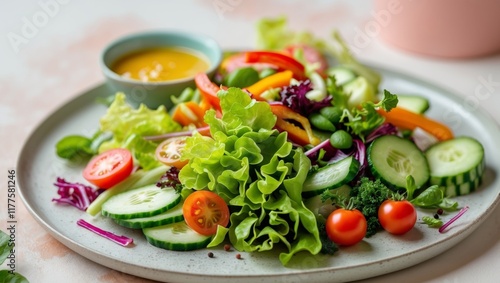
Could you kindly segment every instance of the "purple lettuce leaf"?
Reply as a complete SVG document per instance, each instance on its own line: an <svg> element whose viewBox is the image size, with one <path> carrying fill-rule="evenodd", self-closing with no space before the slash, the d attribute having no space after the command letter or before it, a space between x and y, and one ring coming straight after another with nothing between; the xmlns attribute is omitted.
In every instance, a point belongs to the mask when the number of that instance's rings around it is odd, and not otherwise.
<svg viewBox="0 0 500 283"><path fill-rule="evenodd" d="M324 99L320 101L314 101L307 98L306 95L309 91L313 89L312 84L310 80L305 80L296 85L284 86L280 93L281 101L285 106L287 106L296 112L308 117L311 113L318 112L322 108L327 106L331 106L331 101L332 97L328 96Z"/></svg>

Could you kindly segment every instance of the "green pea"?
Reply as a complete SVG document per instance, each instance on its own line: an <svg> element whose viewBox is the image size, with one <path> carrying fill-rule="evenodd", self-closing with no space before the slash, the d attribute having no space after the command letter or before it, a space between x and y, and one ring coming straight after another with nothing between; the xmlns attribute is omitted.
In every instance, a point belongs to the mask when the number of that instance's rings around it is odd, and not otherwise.
<svg viewBox="0 0 500 283"><path fill-rule="evenodd" d="M247 87L251 85L260 80L259 75L259 74L254 68L250 67L243 67L245 68L240 68L228 74L226 80L226 85L230 87L235 87L242 88Z"/></svg>
<svg viewBox="0 0 500 283"><path fill-rule="evenodd" d="M320 110L320 114L327 118L332 124L338 124L343 114L343 110L341 108L333 106L328 106L330 107L325 107Z"/></svg>
<svg viewBox="0 0 500 283"><path fill-rule="evenodd" d="M271 68L266 68L261 71L259 75L260 79L262 79L271 75L275 74L276 72L276 70Z"/></svg>
<svg viewBox="0 0 500 283"><path fill-rule="evenodd" d="M338 130L332 134L330 138L330 142L332 146L338 149L347 149L351 147L353 143L352 137L349 133L344 130Z"/></svg>
<svg viewBox="0 0 500 283"><path fill-rule="evenodd" d="M309 120L312 125L316 128L322 130L334 132L336 128L335 127L327 118L322 115L318 113L314 113L309 116Z"/></svg>

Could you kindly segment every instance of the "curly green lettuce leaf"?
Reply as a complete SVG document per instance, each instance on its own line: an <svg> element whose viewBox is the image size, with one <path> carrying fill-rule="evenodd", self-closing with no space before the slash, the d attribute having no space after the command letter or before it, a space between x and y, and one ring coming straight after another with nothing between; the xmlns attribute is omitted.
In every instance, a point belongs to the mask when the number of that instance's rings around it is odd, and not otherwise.
<svg viewBox="0 0 500 283"><path fill-rule="evenodd" d="M219 229L211 245L223 242L227 236L235 248L242 251L267 251L278 245L286 247L287 251L280 254L280 260L285 265L289 262L293 255L300 251L308 251L312 254L317 254L321 249L321 244L314 214L304 206L301 195L302 186L311 164L301 149L295 149L291 143L287 141L287 134L273 129L276 119L267 103L254 101L242 89L231 88L218 93L221 103L222 117L218 118L213 110L206 113L205 120L211 128L211 137L195 134L187 139L183 155L190 162L179 172L179 178L184 187L183 196L193 190L201 190L206 189L217 192L230 206L232 212L230 226L226 229Z"/></svg>
<svg viewBox="0 0 500 283"><path fill-rule="evenodd" d="M218 119L214 110L210 110L205 116L205 122L210 125L210 130L213 137L220 132L225 134L227 136L235 135L240 137L243 133L265 129L270 130L275 124L276 118L270 109L270 106L266 103L261 103L254 100L247 94L240 89L236 88L228 88L230 89L218 91L218 95L223 115L221 119Z"/></svg>
<svg viewBox="0 0 500 283"><path fill-rule="evenodd" d="M161 165L154 156L157 143L152 141L146 141L141 137L152 135L158 135L170 132L179 131L182 127L172 119L163 105L154 110L150 109L141 103L138 109L132 108L126 101L125 95L119 91L115 96L114 100L108 109L106 114L100 119L100 130L103 132L109 132L113 135L112 139L102 143L99 148L99 153L114 148L122 147L130 150L133 154L134 158L143 169L148 170L157 167Z"/></svg>

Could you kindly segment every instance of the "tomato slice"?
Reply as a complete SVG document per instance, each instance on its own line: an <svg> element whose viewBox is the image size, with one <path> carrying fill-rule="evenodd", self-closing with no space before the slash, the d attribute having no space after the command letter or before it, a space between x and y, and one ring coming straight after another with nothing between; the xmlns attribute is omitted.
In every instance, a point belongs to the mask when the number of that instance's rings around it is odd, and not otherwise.
<svg viewBox="0 0 500 283"><path fill-rule="evenodd" d="M213 235L216 233L218 225L226 227L229 222L229 210L228 206L222 198L214 192L203 190L199 191L196 191L190 194L185 200L183 206L183 216L188 226L200 234L208 236Z"/></svg>
<svg viewBox="0 0 500 283"><path fill-rule="evenodd" d="M158 160L162 163L166 165L175 167L180 169L188 163L188 160L181 160L182 151L185 146L187 137L173 137L165 140L159 144L156 150L155 155Z"/></svg>
<svg viewBox="0 0 500 283"><path fill-rule="evenodd" d="M133 160L132 155L129 150L122 148L118 148L109 150L98 155L89 162L83 172L83 176L86 180L100 188L107 189L117 184L122 181L130 175L133 169Z"/></svg>

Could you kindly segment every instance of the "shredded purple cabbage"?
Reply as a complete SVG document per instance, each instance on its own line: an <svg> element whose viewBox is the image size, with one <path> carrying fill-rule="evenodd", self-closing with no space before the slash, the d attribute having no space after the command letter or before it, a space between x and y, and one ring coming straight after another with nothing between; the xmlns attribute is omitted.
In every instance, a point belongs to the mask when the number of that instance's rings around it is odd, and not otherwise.
<svg viewBox="0 0 500 283"><path fill-rule="evenodd" d="M296 112L306 116L309 116L311 113L316 112L323 108L327 106L331 106L331 101L332 97L328 96L320 102L314 101L307 98L306 95L309 91L313 89L312 84L310 80L306 80L301 82L297 85L284 86L280 93L281 100L285 106L287 106Z"/></svg>
<svg viewBox="0 0 500 283"><path fill-rule="evenodd" d="M439 232L442 233L444 233L447 227L450 225L463 215L469 208L469 206L465 206L459 211L457 215L456 215L451 219L439 228Z"/></svg>
<svg viewBox="0 0 500 283"><path fill-rule="evenodd" d="M93 232L98 235L110 240L122 246L127 246L133 244L133 238L129 238L131 237L117 235L111 232L102 229L93 225L86 221L82 219L79 219L76 224L88 230Z"/></svg>
<svg viewBox="0 0 500 283"><path fill-rule="evenodd" d="M385 135L396 135L398 132L397 128L392 124L388 123L385 123L383 124L374 130L366 137L366 141L364 142L368 143L372 141L378 137Z"/></svg>
<svg viewBox="0 0 500 283"><path fill-rule="evenodd" d="M324 150L325 152L324 159L327 160L331 159L335 154L337 150L337 149L332 146L329 139L327 139L310 149L305 152L306 156L313 161L317 159L318 159L320 150Z"/></svg>
<svg viewBox="0 0 500 283"><path fill-rule="evenodd" d="M58 192L59 198L53 198L52 201L63 204L71 205L85 212L91 202L95 200L102 191L79 183L71 183L62 178L57 178L57 182L53 184L58 187Z"/></svg>
<svg viewBox="0 0 500 283"><path fill-rule="evenodd" d="M335 154L328 162L330 163L334 163L339 161L352 155L360 164L358 171L358 176L363 175L367 166L366 146L360 138L354 138L353 141L353 146L348 150L337 150Z"/></svg>

